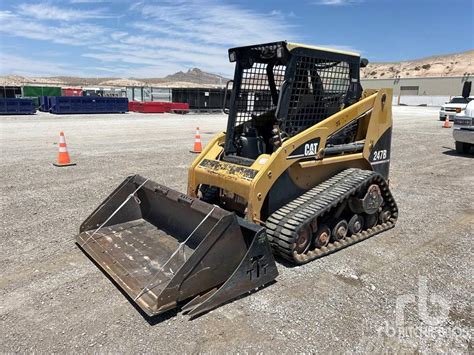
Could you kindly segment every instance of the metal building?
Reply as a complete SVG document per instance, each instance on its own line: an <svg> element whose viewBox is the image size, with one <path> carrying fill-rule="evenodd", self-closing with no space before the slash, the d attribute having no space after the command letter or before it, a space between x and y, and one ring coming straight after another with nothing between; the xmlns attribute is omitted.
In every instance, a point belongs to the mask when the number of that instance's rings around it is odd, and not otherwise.
<svg viewBox="0 0 474 355"><path fill-rule="evenodd" d="M172 98L171 88L147 87L127 87L126 90L127 94L126 95L130 101L147 102L152 101L167 102L171 102Z"/></svg>
<svg viewBox="0 0 474 355"><path fill-rule="evenodd" d="M474 80L473 76L467 74L463 76L447 77L428 77L402 78L398 77L389 79L361 79L361 84L364 89L393 88L394 104L420 105L437 106L441 105L452 97L461 95L464 82Z"/></svg>

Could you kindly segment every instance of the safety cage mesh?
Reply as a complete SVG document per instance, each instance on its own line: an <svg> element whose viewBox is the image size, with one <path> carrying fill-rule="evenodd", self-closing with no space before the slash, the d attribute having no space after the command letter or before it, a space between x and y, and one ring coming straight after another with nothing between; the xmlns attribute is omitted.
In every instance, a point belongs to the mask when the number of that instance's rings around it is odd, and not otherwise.
<svg viewBox="0 0 474 355"><path fill-rule="evenodd" d="M297 59L295 77L291 89L291 95L289 104L287 117L282 123L280 128L290 136L294 135L319 122L339 111L342 107L346 98L350 84L350 68L347 62L339 61L337 62L318 58L299 56Z"/></svg>
<svg viewBox="0 0 474 355"><path fill-rule="evenodd" d="M267 72L268 63L253 63L252 67L247 69L243 69L241 84L236 97L236 116L235 127L252 119L252 117L257 116L277 107L273 102ZM273 75L276 88L278 92L284 80L286 66L283 65L273 66Z"/></svg>

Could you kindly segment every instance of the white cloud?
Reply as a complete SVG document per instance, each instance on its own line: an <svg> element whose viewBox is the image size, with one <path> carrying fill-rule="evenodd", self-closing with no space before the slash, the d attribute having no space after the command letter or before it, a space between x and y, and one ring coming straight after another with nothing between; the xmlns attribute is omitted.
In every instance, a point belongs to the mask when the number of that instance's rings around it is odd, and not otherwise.
<svg viewBox="0 0 474 355"><path fill-rule="evenodd" d="M105 18L109 16L104 15L101 9L91 10L82 10L60 7L58 7L47 3L27 4L26 3L18 5L18 11L20 14L42 20L76 21L87 19Z"/></svg>
<svg viewBox="0 0 474 355"><path fill-rule="evenodd" d="M7 54L2 52L0 55L0 71L1 75L12 74L27 76L88 76L86 71L78 69L69 64L60 62L56 62L26 58L16 55Z"/></svg>
<svg viewBox="0 0 474 355"><path fill-rule="evenodd" d="M52 25L47 22L45 23L30 19L25 19L18 15L11 14L7 16L3 16L0 12L0 33L10 36L14 36L38 40L50 41L55 43L62 44L81 46L97 44L104 40L102 36L105 30L103 26L87 23L80 23L68 24Z"/></svg>
<svg viewBox="0 0 474 355"><path fill-rule="evenodd" d="M5 19L9 18L14 17L14 14L10 11L0 11L0 19Z"/></svg>
<svg viewBox="0 0 474 355"><path fill-rule="evenodd" d="M252 43L260 43L293 38L292 27L282 19L281 15L274 10L273 13L259 13L230 4L219 4L212 1L182 1L179 6L172 2L155 5L145 4L138 8L141 13L147 20L149 24L153 24L158 28L170 28L174 30L173 34L210 44L225 45L231 45L235 46Z"/></svg>
<svg viewBox="0 0 474 355"><path fill-rule="evenodd" d="M83 54L86 58L91 58L105 63L110 62L150 65L150 70L158 70L162 72L166 68L174 68L182 70L186 68L197 67L207 71L224 74L230 76L233 70L233 64L228 62L227 51L229 47L287 39L292 37L292 29L283 19L283 15L277 11L270 13L256 13L234 5L218 4L212 1L197 2L184 0L179 2L163 2L158 5L146 2L134 4L128 9L141 16L144 20L131 23L130 26L136 30L126 36L116 37L117 41L100 46L94 46L91 51ZM134 67L133 72L138 72Z"/></svg>
<svg viewBox="0 0 474 355"><path fill-rule="evenodd" d="M45 2L32 4L20 4L11 11L0 11L0 35L6 36L20 37L65 45L75 46L86 63L96 62L88 68L92 71L89 75L94 75L98 72L123 76L151 77L170 74L176 71L196 67L212 72L232 76L233 66L228 60L227 51L230 47L288 39L294 39L293 28L287 21L288 14L284 14L277 9L267 13L256 12L238 5L218 3L213 0L194 1L188 0L163 1L159 3L149 1L137 2L125 9L120 26L104 19L110 17L111 11L101 7L108 2L99 0L62 0L61 6L52 4L52 0ZM81 4L69 8L63 4L67 3L100 2L97 6L86 4L87 11Z"/></svg>
<svg viewBox="0 0 474 355"><path fill-rule="evenodd" d="M92 3L90 4L99 3L111 3L114 1L108 0L70 0L69 2L72 4L85 4ZM117 2L120 0L114 0Z"/></svg>
<svg viewBox="0 0 474 355"><path fill-rule="evenodd" d="M342 6L351 4L356 3L362 2L364 0L318 0L312 3L319 5L338 6Z"/></svg>
<svg viewBox="0 0 474 355"><path fill-rule="evenodd" d="M112 39L117 41L128 36L128 33L126 32L119 31L117 32L113 32L111 33L111 37Z"/></svg>

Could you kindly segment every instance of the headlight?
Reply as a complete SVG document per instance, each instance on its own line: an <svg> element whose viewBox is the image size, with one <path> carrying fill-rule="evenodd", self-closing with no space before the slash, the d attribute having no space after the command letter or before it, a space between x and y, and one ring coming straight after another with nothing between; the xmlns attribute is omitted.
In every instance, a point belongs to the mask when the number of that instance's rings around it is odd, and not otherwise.
<svg viewBox="0 0 474 355"><path fill-rule="evenodd" d="M441 108L442 111L445 111L445 107L443 105Z"/></svg>

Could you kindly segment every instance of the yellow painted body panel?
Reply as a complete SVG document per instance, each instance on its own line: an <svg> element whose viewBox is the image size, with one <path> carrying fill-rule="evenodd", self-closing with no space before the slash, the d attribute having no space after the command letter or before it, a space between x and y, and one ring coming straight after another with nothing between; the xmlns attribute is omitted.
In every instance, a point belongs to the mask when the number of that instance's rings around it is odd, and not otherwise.
<svg viewBox="0 0 474 355"><path fill-rule="evenodd" d="M356 52L341 50L323 47L303 44L291 42L287 42L286 48L290 51L296 48L304 48L314 50L318 50L326 52L339 53L353 56L357 56L360 57L360 54Z"/></svg>
<svg viewBox="0 0 474 355"><path fill-rule="evenodd" d="M391 107L392 97L392 89L381 89L377 91L365 91L360 101L316 124L283 142L282 146L271 155L265 154L258 157L250 167L243 167L239 165L218 161L220 154L222 154L225 137L224 133L217 135L196 159L189 169L188 194L196 198L199 185L204 184L215 186L238 195L247 201L246 218L257 223L261 222L261 211L265 198L277 179L286 171L297 186L306 190L311 188L341 171L348 168L355 167L363 169L372 169L368 159L374 145L386 130L391 129L392 123ZM356 119L360 119L359 130L366 130L363 152L327 157L323 156L327 138ZM312 158L304 157L297 159L286 159L294 150L314 138L320 138L317 156Z"/></svg>

